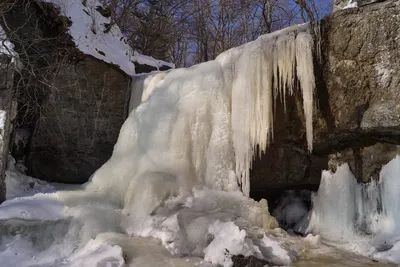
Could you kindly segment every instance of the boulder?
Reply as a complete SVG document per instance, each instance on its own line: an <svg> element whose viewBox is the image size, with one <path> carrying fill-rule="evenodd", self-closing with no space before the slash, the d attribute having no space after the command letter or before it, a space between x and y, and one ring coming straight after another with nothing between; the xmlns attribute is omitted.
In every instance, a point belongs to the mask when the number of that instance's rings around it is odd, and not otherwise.
<svg viewBox="0 0 400 267"><path fill-rule="evenodd" d="M81 61L74 65L66 65L62 67L54 78L53 86L58 89L51 90L43 106L40 118L37 122L31 139L27 163L29 169L35 177L50 181L68 183L81 183L86 182L92 173L108 160L119 135L119 131L126 117L130 94L129 87L129 77L116 67L89 56L85 56Z"/></svg>

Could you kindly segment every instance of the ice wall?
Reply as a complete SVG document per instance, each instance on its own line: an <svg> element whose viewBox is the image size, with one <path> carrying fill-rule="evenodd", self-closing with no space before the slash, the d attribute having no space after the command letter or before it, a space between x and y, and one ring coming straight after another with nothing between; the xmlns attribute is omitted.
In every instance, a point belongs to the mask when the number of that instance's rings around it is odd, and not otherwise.
<svg viewBox="0 0 400 267"><path fill-rule="evenodd" d="M200 64L190 68L173 70L167 73L155 73L145 76L135 76L132 91L131 112L123 126L112 156L93 176L86 188L102 193L114 202L124 206L126 212L130 214L141 213L150 214L157 205L170 195L189 194L194 187L205 187L218 190L233 191L241 189L247 197L250 191L249 172L257 144L264 152L273 138L273 112L274 101L285 101L285 97L294 93L295 88L300 88L303 95L309 145L312 150L312 119L314 82L312 58L312 37L308 32L308 25L301 25L259 38L255 41L230 50L218 56L216 60Z"/></svg>
<svg viewBox="0 0 400 267"><path fill-rule="evenodd" d="M367 184L358 184L347 164L340 166L335 174L325 171L323 172L320 187L314 200L312 212L308 226L308 231L319 235L326 240L348 244L346 248L379 259L392 261L396 263L400 263L400 257L395 255L400 255L400 216L399 212L400 206L400 157L399 155L382 168L379 181L373 181Z"/></svg>

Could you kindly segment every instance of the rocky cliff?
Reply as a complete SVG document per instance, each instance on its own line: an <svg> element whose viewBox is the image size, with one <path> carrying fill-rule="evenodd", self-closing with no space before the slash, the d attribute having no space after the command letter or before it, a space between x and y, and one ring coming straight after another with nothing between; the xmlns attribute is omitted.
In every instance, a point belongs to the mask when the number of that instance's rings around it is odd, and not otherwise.
<svg viewBox="0 0 400 267"><path fill-rule="evenodd" d="M310 155L306 149L304 133L304 123L301 119L301 102L298 95L292 98L290 108L285 114L279 106L276 115L276 123L275 142L266 154L260 159L255 159L251 183L253 196L257 198L266 195L279 195L283 189L306 188L314 189L318 187L322 169L335 169L338 164L348 162L357 179L362 182L377 178L381 167L397 154L397 146L400 142L400 101L399 86L400 78L397 74L400 70L400 3L396 1L387 1L356 8L340 10L323 19L318 27L322 36L316 38L317 46L320 40L322 54L320 59L316 55L315 66L317 89L315 97L317 104L317 110L314 115L314 150Z"/></svg>
<svg viewBox="0 0 400 267"><path fill-rule="evenodd" d="M0 22L19 55L24 67L14 79L15 98L18 102L17 124L15 129L16 143L11 148L14 158L25 161L30 175L44 180L68 183L82 183L110 157L121 127L127 115L130 95L130 75L139 73L172 68L170 64L141 55L135 52L126 44L118 27L114 25L109 32L104 28L109 18L102 16L102 7L95 1L68 1L59 6L57 1L48 0L38 1L18 0L5 11Z"/></svg>

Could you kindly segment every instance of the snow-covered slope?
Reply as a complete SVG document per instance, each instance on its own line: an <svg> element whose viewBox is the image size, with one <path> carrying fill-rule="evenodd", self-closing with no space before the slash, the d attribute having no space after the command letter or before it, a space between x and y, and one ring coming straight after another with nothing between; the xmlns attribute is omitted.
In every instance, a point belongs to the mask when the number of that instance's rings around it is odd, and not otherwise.
<svg viewBox="0 0 400 267"><path fill-rule="evenodd" d="M78 49L84 53L95 57L106 62L118 65L121 69L129 75L135 74L135 63L148 65L158 69L164 66L175 68L174 64L169 63L146 56L140 54L134 51L127 43L123 35L117 25L113 25L109 31L106 31L106 25L110 23L110 19L101 15L96 9L102 5L96 0L86 0L86 6L82 4L82 0L42 0L46 2L54 3L61 10L61 14L69 18L72 22L69 31Z"/></svg>

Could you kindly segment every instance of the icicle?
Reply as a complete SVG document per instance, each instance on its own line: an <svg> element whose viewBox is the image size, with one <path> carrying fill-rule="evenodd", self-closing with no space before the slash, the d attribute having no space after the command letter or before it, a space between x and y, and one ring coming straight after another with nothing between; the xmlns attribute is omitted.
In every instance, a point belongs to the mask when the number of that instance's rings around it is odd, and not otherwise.
<svg viewBox="0 0 400 267"><path fill-rule="evenodd" d="M275 82L276 89L275 93L279 93L284 104L284 109L286 113L286 99L287 91L291 96L293 93L293 77L295 68L296 50L295 33L291 32L290 34L284 35L278 37L276 43L276 49L274 53L274 65L275 73L279 73L279 77L275 77L277 81Z"/></svg>
<svg viewBox="0 0 400 267"><path fill-rule="evenodd" d="M315 79L313 67L313 59L312 55L313 41L312 37L309 33L301 32L296 36L296 51L297 73L298 78L302 89L303 97L303 107L305 116L306 124L307 137L308 147L309 151L312 151L313 143L313 96L315 85Z"/></svg>
<svg viewBox="0 0 400 267"><path fill-rule="evenodd" d="M297 68L297 78L300 82L303 95L308 147L312 151L313 133L312 125L313 105L313 94L315 83L313 68L312 45L312 36L306 32L296 33L307 29L299 27L293 30L264 36L251 43L244 45L238 59L234 62L235 76L232 86L232 126L233 134L232 138L235 151L236 173L243 192L248 196L250 189L250 169L257 146L260 154L266 151L273 136L273 101L280 97L286 112L286 96L293 95L296 70Z"/></svg>

